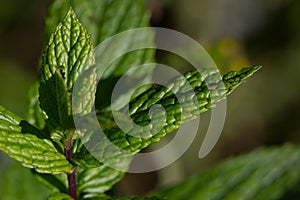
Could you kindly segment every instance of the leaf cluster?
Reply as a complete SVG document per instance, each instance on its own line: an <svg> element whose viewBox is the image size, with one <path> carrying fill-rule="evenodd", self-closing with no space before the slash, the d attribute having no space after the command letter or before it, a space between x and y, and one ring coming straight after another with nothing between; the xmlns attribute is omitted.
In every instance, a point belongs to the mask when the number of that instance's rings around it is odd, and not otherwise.
<svg viewBox="0 0 300 200"><path fill-rule="evenodd" d="M142 126L152 123L152 129L138 129L128 126L128 132L125 132L116 125L110 107L110 97L114 83L133 66L153 62L155 50L143 49L128 53L111 64L99 84L101 88L96 86L98 69L95 67L96 61L94 46L113 35L129 29L148 26L149 20L149 15L142 0L87 0L71 0L67 3L60 0L54 0L49 9L49 14L46 20L45 43L44 53L41 57L39 80L35 82L29 92L29 108L27 121L0 106L0 150L4 152L27 168L31 168L33 175L41 182L55 192L47 199L52 200L72 199L68 194L67 175L76 173L77 195L79 199L147 199L152 200L164 198L152 197L139 198L135 197L126 197L122 198L110 197L104 194L117 182L123 177L124 172L109 167L104 164L121 164L127 168L133 155L177 129L184 123L196 118L222 100L247 78L260 69L260 66L245 68L239 71L232 71L219 78L218 72L209 68L201 72L195 70L169 81L166 87L153 85L143 90L129 101L130 116L135 123ZM291 156L290 165L283 163L274 172L270 173L271 165L267 165L268 169L260 170L261 161L265 155L276 155L277 150L264 150L226 163L202 175L199 181L194 179L185 184L179 185L180 193L173 188L158 192L160 196L172 199L183 199L187 196L193 194L193 199L219 199L235 197L239 199L247 199L245 195L251 196L266 197L271 188L281 187L285 177L294 175L299 178L298 173L292 174L286 171L299 161L299 156L293 147L286 147L282 149L287 156ZM81 130L75 129L73 115L88 115L96 107L98 120L105 131L106 137L98 139L93 149L102 159L98 160L86 149L80 136L87 133ZM155 115L150 119L148 113L155 104L161 104L166 110L166 118L161 129L155 130L156 124L161 124L163 116ZM249 193L245 192L245 188L262 175L266 175L264 190L260 187L253 187ZM146 80L151 77L151 69L138 73L135 78ZM144 35L140 41L148 44L153 42L153 35ZM124 49L131 44L131 37L117 44ZM83 86L80 90L78 95L74 97L73 90L78 81ZM183 112L178 97L182 98L188 112ZM196 95L196 106L190 101L192 92ZM268 199L280 196L286 186ZM85 140L94 140L91 132ZM221 174L227 174L219 180L215 178ZM123 116L122 107L117 113ZM236 193L230 192L232 188L236 188ZM187 81L191 88L184 87ZM288 175L281 178L282 172ZM209 88L214 85L214 91ZM245 165L249 161L249 168ZM273 184L273 180L279 181ZM220 82L224 83L222 88Z"/></svg>

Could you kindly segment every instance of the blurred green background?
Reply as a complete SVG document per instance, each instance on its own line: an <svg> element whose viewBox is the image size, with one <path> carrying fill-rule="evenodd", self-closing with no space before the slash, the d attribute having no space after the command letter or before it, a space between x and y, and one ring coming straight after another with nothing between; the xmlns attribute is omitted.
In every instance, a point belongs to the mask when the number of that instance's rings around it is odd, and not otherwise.
<svg viewBox="0 0 300 200"><path fill-rule="evenodd" d="M152 13L152 25L174 29L192 37L205 47L215 61L222 72L258 64L263 65L263 69L251 78L231 95L227 99L227 116L225 125L220 139L213 151L204 159L198 159L198 153L209 118L209 112L200 118L204 125L200 127L199 135L185 155L169 167L154 173L138 174L128 174L125 179L114 188L118 194L142 194L156 187L176 183L193 174L204 170L230 156L238 155L252 150L260 146L273 145L279 145L285 143L300 143L300 128L299 124L300 114L300 91L299 87L300 79L300 1L294 0L174 0L148 0L147 4ZM43 23L50 0L41 1L37 0L18 0L10 1L0 0L0 104L26 118L27 90L38 74L37 66L42 49ZM41 186L33 179L24 183L20 190L11 190L16 183L20 184L30 176L29 171L23 170L4 155L0 153L0 200L2 194L31 191L27 188L38 188L28 195L37 194L47 196L48 191ZM180 65L181 61L164 54L158 54L159 61L172 65Z"/></svg>

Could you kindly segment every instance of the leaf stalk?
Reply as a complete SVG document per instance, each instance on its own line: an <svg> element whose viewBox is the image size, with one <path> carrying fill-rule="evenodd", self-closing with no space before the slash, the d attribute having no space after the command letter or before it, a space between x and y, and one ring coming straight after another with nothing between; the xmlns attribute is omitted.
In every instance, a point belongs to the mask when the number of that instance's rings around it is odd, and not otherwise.
<svg viewBox="0 0 300 200"><path fill-rule="evenodd" d="M72 172L67 174L68 182L68 187L69 195L75 200L79 199L77 197L76 179L76 169ZM65 147L65 155L67 160L70 161L72 160L72 148L73 144L72 137L70 137Z"/></svg>

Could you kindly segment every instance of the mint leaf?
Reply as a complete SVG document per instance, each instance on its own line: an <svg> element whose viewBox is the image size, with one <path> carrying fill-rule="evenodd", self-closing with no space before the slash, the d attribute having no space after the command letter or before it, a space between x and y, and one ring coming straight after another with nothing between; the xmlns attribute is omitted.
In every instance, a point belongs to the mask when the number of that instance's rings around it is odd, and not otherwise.
<svg viewBox="0 0 300 200"><path fill-rule="evenodd" d="M257 71L262 67L260 66L254 66L252 67L244 68L239 71L232 71L224 75L221 80L218 75L218 70L208 68L201 72L201 74L197 71L192 71L185 74L184 77L180 77L171 82L167 88L163 88L155 86L151 88L130 102L130 113L136 121L140 121L139 118L144 118L145 112L155 104L160 103L165 106L169 106L170 102L174 102L175 97L171 95L171 90L176 91L181 95L188 94L189 90L188 91L185 84L185 78L192 87L192 89L196 94L199 106L199 111L194 113L192 109L189 111L193 113L189 118L187 115L187 121L190 118L195 118L198 114L206 112L209 108L213 107L214 104L223 99L242 83L245 79L253 75ZM221 87L220 81L222 80L225 88ZM171 110L175 111L176 105L171 104L170 106L175 107ZM185 121L185 116L183 116L183 121ZM169 108L164 108L167 110Z"/></svg>
<svg viewBox="0 0 300 200"><path fill-rule="evenodd" d="M116 183L123 178L124 172L121 172L103 165L101 167L84 169L84 170L78 172L77 178L78 188L79 193L83 196L85 195L89 195L93 194L94 195L103 193L110 189Z"/></svg>
<svg viewBox="0 0 300 200"><path fill-rule="evenodd" d="M54 174L63 172L67 173L73 171L73 166L66 160L64 155L59 153L53 145L51 141L47 139L41 139L35 135L23 131L29 130L33 130L37 132L39 131L31 126L20 118L14 114L8 111L0 105L0 150L7 154L14 159L22 163L25 167L37 169L35 170L42 173L54 173ZM22 125L25 124L26 126Z"/></svg>
<svg viewBox="0 0 300 200"><path fill-rule="evenodd" d="M22 128L20 125L20 124L22 120L20 117L9 111L2 106L0 104L0 129L1 131L12 132L16 132L20 133L22 132Z"/></svg>
<svg viewBox="0 0 300 200"><path fill-rule="evenodd" d="M162 87L155 85L137 97L130 101L129 111L133 121L141 125L146 125L151 122L153 128L149 129L135 129L133 125L128 125L128 133L123 132L117 125L110 129L103 128L107 137L99 139L98 143L94 144L92 149L88 149L95 155L100 157L102 162L114 164L122 161L130 157L152 143L157 142L167 134L179 128L181 124L197 118L200 114L205 112L212 107L218 102L225 98L235 88L247 78L260 69L260 66L253 66L255 67L245 68L236 72L230 72L226 74L222 78L225 88L221 87L218 72L211 69L207 69L200 74L197 70L187 73L182 77L177 78L169 83L168 87ZM150 122L149 109L156 104L160 104L166 109L166 121L160 131L152 133L157 124L161 124L162 116L156 116ZM185 99L182 104L187 105L188 112L180 113L182 112L180 103L170 90L177 91L179 97ZM106 121L109 117L113 122L113 117L111 113L104 113L98 112L99 121ZM83 158L89 152L82 147L73 158ZM189 101L191 101L190 95L193 95L195 91L198 103L198 107ZM193 92L189 88L185 86L186 81L191 85ZM209 90L208 87L214 87L214 90ZM115 149L113 145L120 147Z"/></svg>
<svg viewBox="0 0 300 200"><path fill-rule="evenodd" d="M67 184L67 175L62 173L60 174L49 174L39 173L34 170L32 170L32 173L35 178L41 183L46 186L53 191L59 191L64 193L68 193Z"/></svg>
<svg viewBox="0 0 300 200"><path fill-rule="evenodd" d="M49 140L44 140L40 139L33 135L29 134L21 134L14 132L5 132L1 130L0 133L0 149L14 159L22 163L23 166L36 169L39 173L52 173L54 174L64 172L71 172L73 169L72 165L65 159L64 155L58 153L54 146L53 146Z"/></svg>
<svg viewBox="0 0 300 200"><path fill-rule="evenodd" d="M61 133L59 137L63 137L64 131L74 128L71 119L72 112L71 107L71 92L76 81L79 81L80 87L84 90L79 94L85 94L74 97L75 99L78 98L83 105L73 112L82 114L91 110L93 105L93 100L95 95L96 75L95 71L91 66L95 63L93 48L90 36L80 23L74 11L70 8L65 18L56 28L53 34L51 35L50 40L42 57L41 68L40 101L41 107L46 113L48 117L47 124L49 129L52 130L62 129Z"/></svg>
<svg viewBox="0 0 300 200"><path fill-rule="evenodd" d="M49 9L48 16L46 19L46 36L48 37L55 27L63 18L64 13L66 12L70 5L73 7L79 18L88 31L92 36L94 46L98 45L105 40L112 36L124 31L141 27L148 27L150 16L145 7L145 2L142 0L116 0L112 1L108 0L71 0L67 2L59 0L54 0ZM116 60L109 66L100 67L98 74L102 74L104 70L104 67L108 67L101 79L99 83L96 98L96 108L100 110L109 108L111 101L111 96L114 86L121 76L131 68L147 63L153 63L154 59L154 51L151 49L143 49L128 53ZM148 70L135 71L134 79L146 81L151 79L152 69L148 67ZM144 43L146 47L153 43L154 34L139 35L139 41ZM134 38L126 38L115 45L119 48L125 49L130 46ZM101 62L103 58L107 59L111 59L111 53L115 52L106 51L97 59L97 63ZM122 103L124 97L120 96L117 100L119 107L125 106ZM126 87L130 90L130 85ZM110 50L114 51L117 49L112 49Z"/></svg>
<svg viewBox="0 0 300 200"><path fill-rule="evenodd" d="M95 67L90 67L89 69L82 73L82 75L77 79L75 87L76 87L76 91L74 95L74 92L72 96L73 113L82 115L89 114L92 109L95 100L96 86L96 71Z"/></svg>
<svg viewBox="0 0 300 200"><path fill-rule="evenodd" d="M223 76L223 81L225 86L227 90L226 93L227 95L234 91L234 89L238 87L244 80L250 76L254 75L252 74L254 73L262 68L262 66L254 66L252 67L244 68L239 71L232 71L228 73Z"/></svg>
<svg viewBox="0 0 300 200"><path fill-rule="evenodd" d="M103 41L107 38L123 31L136 28L141 27L149 26L149 14L145 7L145 2L142 0L130 0L126 1L118 0L111 1L107 0L102 0L98 1L94 0L90 0L86 1L80 5L76 5L76 0L73 4L80 17L82 17L83 23L86 24L87 28L94 38L94 44L97 45Z"/></svg>
<svg viewBox="0 0 300 200"><path fill-rule="evenodd" d="M66 16L62 22L57 26L53 34L51 35L50 40L42 57L41 70L41 80L46 81L52 77L59 69L65 81L68 90L71 90L75 82L80 74L89 68L95 62L93 49L90 36L81 24L73 10L70 8Z"/></svg>
<svg viewBox="0 0 300 200"><path fill-rule="evenodd" d="M66 130L71 127L70 122L71 110L71 102L67 87L62 76L58 71L53 76L46 81L42 81L39 88L41 107L47 114L48 118L47 123L51 130L55 130L59 129Z"/></svg>
<svg viewBox="0 0 300 200"><path fill-rule="evenodd" d="M49 137L43 132L42 132L28 123L27 121L23 120L18 116L4 108L4 107L0 105L0 131L8 132L25 133L29 133L34 135L38 137L43 139Z"/></svg>
<svg viewBox="0 0 300 200"><path fill-rule="evenodd" d="M188 198L192 200L221 199L255 199L260 200L283 199L287 193L295 189L300 180L300 173L299 169L300 161L300 147L298 146L286 145L281 147L262 148L248 154L233 158L226 161L211 169L196 176L194 176L175 186L161 190L158 194L173 200L184 200Z"/></svg>
<svg viewBox="0 0 300 200"><path fill-rule="evenodd" d="M36 179L38 181L53 191L59 190L60 191L66 193L68 192L67 187L67 179L66 174L63 173L59 174L49 174L39 173L32 169L32 174ZM38 93L33 93L29 92L29 94L35 94L35 97L31 98L31 102L34 103L30 105L29 110L29 117L32 113L31 118L33 123L36 122L34 125L38 126L37 122L38 124L39 119L42 120L43 124L45 123L43 114L41 112L40 105L39 107ZM39 84L40 83L36 82L32 86L30 90L32 91L33 89L38 91L39 89ZM39 127L43 129L44 126Z"/></svg>
<svg viewBox="0 0 300 200"><path fill-rule="evenodd" d="M88 31L92 36L94 45L97 45L109 37L126 30L142 27L146 27L149 26L150 13L146 9L144 0L129 0L125 1L121 0L71 0L67 2L58 0L54 0L50 6L48 11L48 15L46 19L46 28L45 32L46 38L49 38L51 34L54 30L57 24L62 21L66 13L71 5Z"/></svg>

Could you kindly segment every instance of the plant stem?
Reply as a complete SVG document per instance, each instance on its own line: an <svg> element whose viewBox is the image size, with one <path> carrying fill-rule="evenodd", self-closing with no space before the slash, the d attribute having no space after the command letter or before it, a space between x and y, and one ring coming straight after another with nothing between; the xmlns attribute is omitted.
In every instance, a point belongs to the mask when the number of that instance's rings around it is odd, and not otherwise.
<svg viewBox="0 0 300 200"><path fill-rule="evenodd" d="M75 200L77 200L76 182L76 168L72 173L68 173L67 175L68 181L69 191L69 195ZM72 143L72 138L71 136L65 148L65 155L67 160L70 161L72 160L72 149L73 141Z"/></svg>
<svg viewBox="0 0 300 200"><path fill-rule="evenodd" d="M76 182L76 173L75 171L67 175L68 177L69 193L70 196L75 200L77 200Z"/></svg>

